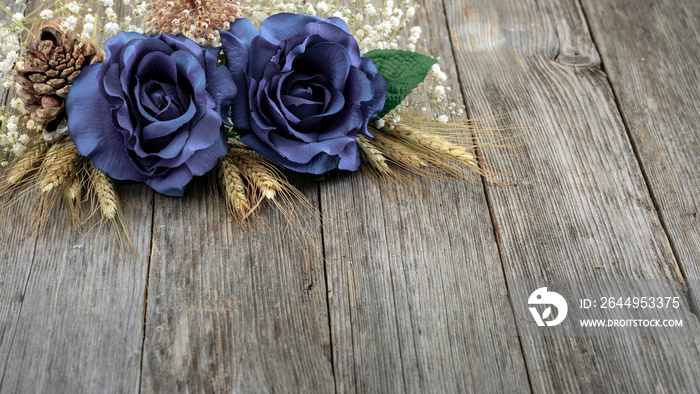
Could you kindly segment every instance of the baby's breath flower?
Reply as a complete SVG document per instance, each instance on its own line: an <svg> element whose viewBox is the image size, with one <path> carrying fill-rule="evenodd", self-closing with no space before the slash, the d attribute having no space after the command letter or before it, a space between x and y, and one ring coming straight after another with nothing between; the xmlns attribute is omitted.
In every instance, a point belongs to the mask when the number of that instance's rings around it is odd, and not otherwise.
<svg viewBox="0 0 700 394"><path fill-rule="evenodd" d="M31 139L28 134L23 134L19 136L19 139L18 139L21 144L25 145L29 144L29 143Z"/></svg>
<svg viewBox="0 0 700 394"><path fill-rule="evenodd" d="M112 21L116 20L117 16L113 9L112 8L108 8L105 10L105 14L110 21Z"/></svg>
<svg viewBox="0 0 700 394"><path fill-rule="evenodd" d="M316 8L320 13L324 13L328 12L329 8L328 4L326 2L322 1L316 4Z"/></svg>
<svg viewBox="0 0 700 394"><path fill-rule="evenodd" d="M78 20L75 16L71 15L64 19L61 26L63 30L74 30L78 22Z"/></svg>
<svg viewBox="0 0 700 394"><path fill-rule="evenodd" d="M53 16L54 12L50 9L45 9L41 11L39 15L41 19L46 20L51 19Z"/></svg>
<svg viewBox="0 0 700 394"><path fill-rule="evenodd" d="M24 110L24 106L23 101L18 97L16 97L11 100L11 107L17 110L22 111Z"/></svg>
<svg viewBox="0 0 700 394"><path fill-rule="evenodd" d="M119 25L117 23L113 22L108 22L104 27L104 33L108 36L110 37L115 36L119 33L120 29Z"/></svg>
<svg viewBox="0 0 700 394"><path fill-rule="evenodd" d="M25 145L18 142L15 142L12 146L12 152L15 156L19 156L23 154L26 149L26 147Z"/></svg>
<svg viewBox="0 0 700 394"><path fill-rule="evenodd" d="M80 6L77 4L73 2L69 3L65 6L68 11L72 13L77 14L80 12Z"/></svg>
<svg viewBox="0 0 700 394"><path fill-rule="evenodd" d="M365 8L365 13L366 11L367 15L373 16L377 13L376 9L374 5L370 3L371 4L367 4Z"/></svg>
<svg viewBox="0 0 700 394"><path fill-rule="evenodd" d="M446 115L440 115L439 117L438 115L437 121L441 123L447 123L449 121L449 117Z"/></svg>
<svg viewBox="0 0 700 394"><path fill-rule="evenodd" d="M435 95L439 97L447 95L446 94L446 90L444 86L439 85L434 88L434 91Z"/></svg>

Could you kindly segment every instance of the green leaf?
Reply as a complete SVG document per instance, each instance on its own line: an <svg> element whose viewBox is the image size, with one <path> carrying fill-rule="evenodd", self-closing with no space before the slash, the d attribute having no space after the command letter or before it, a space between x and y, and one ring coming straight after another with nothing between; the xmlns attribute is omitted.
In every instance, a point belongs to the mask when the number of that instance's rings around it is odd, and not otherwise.
<svg viewBox="0 0 700 394"><path fill-rule="evenodd" d="M384 116L400 104L418 85L424 81L431 67L438 62L437 59L418 53L414 52L398 50L385 49L383 50L373 50L363 55L366 57L371 58L373 63L377 68L379 73L385 78L388 89L384 108L378 115L380 118Z"/></svg>

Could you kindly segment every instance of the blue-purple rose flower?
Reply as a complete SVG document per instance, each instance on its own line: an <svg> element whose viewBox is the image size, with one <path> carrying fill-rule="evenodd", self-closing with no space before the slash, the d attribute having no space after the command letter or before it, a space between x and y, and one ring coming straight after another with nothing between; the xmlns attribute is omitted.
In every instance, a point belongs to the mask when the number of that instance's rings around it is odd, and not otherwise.
<svg viewBox="0 0 700 394"><path fill-rule="evenodd" d="M240 140L271 160L298 172L321 174L334 169L356 171L361 163L356 138L358 134L371 136L366 126L383 108L387 90L386 83L369 58L361 56L357 42L349 32L346 24L339 18L325 19L308 15L278 14L265 19L259 31L247 19L240 19L231 24L229 32L221 31L221 39L229 70L239 90L232 108L232 120L237 127L249 130Z"/></svg>
<svg viewBox="0 0 700 394"><path fill-rule="evenodd" d="M152 37L141 34L122 32L106 42L106 62L86 67L75 81L66 100L66 106L70 136L81 154L92 159L94 165L114 179L144 182L160 193L172 196L181 196L192 177L204 175L216 165L218 158L227 154L226 137L222 130L222 119L226 119L233 98L237 90L229 73L224 67L217 67L220 49L203 48L183 36L160 35Z"/></svg>

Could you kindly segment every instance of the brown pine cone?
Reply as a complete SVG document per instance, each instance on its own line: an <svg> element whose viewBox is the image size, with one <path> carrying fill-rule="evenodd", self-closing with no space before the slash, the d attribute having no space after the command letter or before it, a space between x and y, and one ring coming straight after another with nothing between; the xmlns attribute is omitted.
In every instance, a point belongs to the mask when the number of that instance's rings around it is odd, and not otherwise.
<svg viewBox="0 0 700 394"><path fill-rule="evenodd" d="M43 138L49 142L62 138L67 132L65 117L65 99L73 82L83 67L104 61L104 53L90 42L82 42L73 31L63 32L57 25L49 24L41 28L34 41L27 44L23 58L15 67L14 76L20 87L17 94L22 100L26 109L31 113L31 121L37 131L41 130Z"/></svg>

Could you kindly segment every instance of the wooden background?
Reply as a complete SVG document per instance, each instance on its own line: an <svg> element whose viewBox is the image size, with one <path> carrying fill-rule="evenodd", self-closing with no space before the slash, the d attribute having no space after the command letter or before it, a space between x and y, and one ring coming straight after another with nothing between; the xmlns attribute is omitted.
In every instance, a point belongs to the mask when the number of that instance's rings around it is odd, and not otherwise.
<svg viewBox="0 0 700 394"><path fill-rule="evenodd" d="M109 229L92 229L87 235L66 226L62 207L37 238L22 237L34 213L34 198L23 198L15 209L3 213L0 240L0 392L227 392L234 391L395 392L399 391L552 392L696 392L700 390L700 339L696 336L514 336L507 328L532 323L519 319L535 280L543 285L560 279L654 280L653 292L681 298L688 325L697 324L700 265L700 3L692 0L424 0L417 16L432 54L440 57L454 92L465 102L469 118L507 112L510 122L529 126L524 147L484 151L484 160L509 174L503 188L485 180L474 185L416 180L429 193L389 185L390 198L365 175L339 176L325 183L294 182L321 211L323 225L309 214L307 230L319 240L302 247L294 239L301 234L271 207L260 214L268 229L241 230L223 211L212 193L191 188L184 199L162 197L143 185L123 185L119 191L128 202L126 216L138 255L123 254Z"/></svg>

